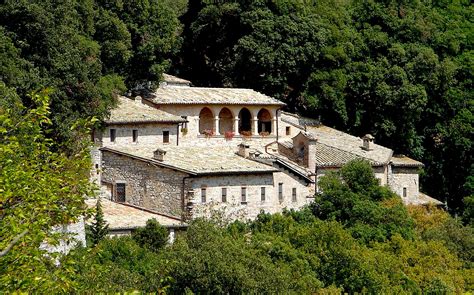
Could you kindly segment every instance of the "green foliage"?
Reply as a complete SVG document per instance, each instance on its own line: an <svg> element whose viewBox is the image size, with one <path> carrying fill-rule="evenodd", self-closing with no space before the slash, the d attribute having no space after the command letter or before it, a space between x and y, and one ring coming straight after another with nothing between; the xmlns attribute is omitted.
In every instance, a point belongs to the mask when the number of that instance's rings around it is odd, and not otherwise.
<svg viewBox="0 0 474 295"><path fill-rule="evenodd" d="M49 1L4 1L0 6L0 79L9 87L15 87L25 104L31 103L26 94L39 88L47 86L55 90L50 94L53 126L53 132L49 136L59 141L71 142L74 136L69 127L76 121L90 117L105 118L114 102L114 96L126 92L125 81L129 89L139 86L157 85L161 74L170 66L170 60L176 53L180 45L180 25L177 18L183 11L183 1L97 1L93 0L81 1L70 0L59 3Z"/></svg>
<svg viewBox="0 0 474 295"><path fill-rule="evenodd" d="M151 219L147 221L145 228L139 228L134 232L133 232L132 236L136 243L142 247L148 248L153 251L158 251L166 245L168 241L168 230L157 222L156 219Z"/></svg>
<svg viewBox="0 0 474 295"><path fill-rule="evenodd" d="M97 201L96 205L95 212L92 224L87 226L88 234L90 233L90 236L86 238L88 238L94 246L96 245L107 236L108 232L108 225L105 220L104 217L101 204L100 198L98 198Z"/></svg>
<svg viewBox="0 0 474 295"><path fill-rule="evenodd" d="M164 276L163 269L167 263L163 260L154 252L140 246L130 237L117 237L119 238L103 239L96 247L88 249L80 249L71 255L76 262L75 270L77 274L76 278L78 287L75 289L79 293L93 293L102 292L106 293L115 292L131 292L137 290L145 292L156 292L160 293L164 292L167 288L168 277Z"/></svg>
<svg viewBox="0 0 474 295"><path fill-rule="evenodd" d="M474 229L474 195L470 196L468 196L464 198L464 209L463 216L462 216L465 223L471 225Z"/></svg>
<svg viewBox="0 0 474 295"><path fill-rule="evenodd" d="M355 238L363 242L384 241L397 233L408 239L413 238L413 223L399 197L385 187L380 187L369 162L354 160L347 164L336 173L331 173L322 178L319 183L321 191L312 205L312 209L315 215L322 219L337 220L346 225Z"/></svg>
<svg viewBox="0 0 474 295"><path fill-rule="evenodd" d="M60 152L55 152L55 143L45 137L45 131L51 124L48 91L33 93L30 98L35 107L25 108L14 90L8 88L0 81L0 234L1 238L0 243L0 284L3 291L28 291L33 293L48 290L55 292L67 292L73 284L71 264L75 262L67 258L61 259L59 265L55 265L56 254L45 255L46 251L39 247L44 241L54 246L62 239L74 238L51 232L54 227L78 221L78 218L87 213L83 200L84 196L93 196L93 189L89 181L90 159L86 145L78 146L74 155L68 156Z"/></svg>

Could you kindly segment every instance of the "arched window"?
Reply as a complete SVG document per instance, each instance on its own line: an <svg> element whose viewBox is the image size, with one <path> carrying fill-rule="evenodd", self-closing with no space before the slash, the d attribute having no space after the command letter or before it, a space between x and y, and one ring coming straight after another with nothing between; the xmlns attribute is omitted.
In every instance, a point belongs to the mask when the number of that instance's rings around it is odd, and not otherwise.
<svg viewBox="0 0 474 295"><path fill-rule="evenodd" d="M213 130L214 122L214 117L212 112L209 108L205 107L201 111L199 115L199 132L200 134L204 134L206 130L206 132L215 132L215 130Z"/></svg>
<svg viewBox="0 0 474 295"><path fill-rule="evenodd" d="M269 135L272 131L272 118L270 112L266 109L262 108L259 112L257 116L258 120L258 133L264 132L268 132Z"/></svg>
<svg viewBox="0 0 474 295"><path fill-rule="evenodd" d="M251 115L250 111L246 108L243 108L239 113L239 133L246 132L251 132L252 129L251 124Z"/></svg>
<svg viewBox="0 0 474 295"><path fill-rule="evenodd" d="M231 111L227 108L224 108L220 111L219 116L219 133L223 135L228 131L233 131L233 116Z"/></svg>

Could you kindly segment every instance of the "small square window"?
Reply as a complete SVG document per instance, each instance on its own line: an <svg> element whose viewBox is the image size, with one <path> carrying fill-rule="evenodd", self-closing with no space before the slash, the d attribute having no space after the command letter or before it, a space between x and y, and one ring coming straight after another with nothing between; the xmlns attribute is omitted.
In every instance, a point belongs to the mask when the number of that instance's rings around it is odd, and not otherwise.
<svg viewBox="0 0 474 295"><path fill-rule="evenodd" d="M227 202L227 188L222 188L222 202L225 202L223 203Z"/></svg>
<svg viewBox="0 0 474 295"><path fill-rule="evenodd" d="M295 202L297 201L297 190L296 188L292 188L292 201Z"/></svg>
<svg viewBox="0 0 474 295"><path fill-rule="evenodd" d="M241 190L241 203L245 203L243 204L247 203L247 198L246 200L247 194L247 189L246 187L242 187Z"/></svg>
<svg viewBox="0 0 474 295"><path fill-rule="evenodd" d="M266 198L266 189L265 187L261 187L261 201L264 202Z"/></svg>
<svg viewBox="0 0 474 295"><path fill-rule="evenodd" d="M111 142L115 142L116 140L116 129L110 129L110 140Z"/></svg>
<svg viewBox="0 0 474 295"><path fill-rule="evenodd" d="M283 183L279 183L278 186L278 191L279 201L282 202L283 200Z"/></svg>
<svg viewBox="0 0 474 295"><path fill-rule="evenodd" d="M286 135L291 135L291 130L290 126L286 126Z"/></svg>
<svg viewBox="0 0 474 295"><path fill-rule="evenodd" d="M201 201L202 203L206 203L207 192L207 188L206 187L202 187L201 190Z"/></svg>
<svg viewBox="0 0 474 295"><path fill-rule="evenodd" d="M169 143L170 141L169 131L163 131L163 143Z"/></svg>
<svg viewBox="0 0 474 295"><path fill-rule="evenodd" d="M134 143L136 143L138 139L138 130L134 129L133 131L132 129L132 139Z"/></svg>

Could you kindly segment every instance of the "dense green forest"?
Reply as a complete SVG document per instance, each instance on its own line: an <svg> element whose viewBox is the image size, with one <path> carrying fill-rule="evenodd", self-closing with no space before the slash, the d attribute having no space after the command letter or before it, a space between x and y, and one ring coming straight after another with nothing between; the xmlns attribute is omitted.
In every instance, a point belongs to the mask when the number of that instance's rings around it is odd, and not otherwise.
<svg viewBox="0 0 474 295"><path fill-rule="evenodd" d="M473 129L474 7L469 0L306 0L238 0L230 1L144 0L6 0L0 2L0 286L0 290L24 290L32 292L103 292L140 290L173 293L337 293L341 292L396 293L448 293L473 290L474 216ZM89 181L88 134L114 106L116 94L152 89L157 86L163 71L189 79L197 86L249 87L285 101L287 110L298 112L355 135L373 134L377 142L426 163L421 180L423 191L447 203L451 215L434 208L405 208L391 192L376 185L372 173L364 162L356 162L322 180L323 191L316 203L298 212L270 215L262 214L254 222L226 224L221 220L196 220L173 246L164 246L162 228L153 222L130 238L95 240L93 246L75 251L66 257L46 256L38 246L45 241L54 244L60 237L50 233L51 227L73 221L90 212L82 208L83 195L94 195Z"/></svg>

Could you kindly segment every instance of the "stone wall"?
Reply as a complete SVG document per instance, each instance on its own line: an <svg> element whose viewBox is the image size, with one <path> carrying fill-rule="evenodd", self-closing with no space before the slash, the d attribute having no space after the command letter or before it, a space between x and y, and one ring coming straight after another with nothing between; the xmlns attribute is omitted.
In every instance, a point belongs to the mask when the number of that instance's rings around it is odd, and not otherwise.
<svg viewBox="0 0 474 295"><path fill-rule="evenodd" d="M183 179L187 174L131 158L126 156L119 155L104 150L103 155L103 166L102 179L104 182L114 184L118 182L126 183L126 202L130 204L146 208L161 213L181 218L183 213L183 203L182 194L188 190L183 187Z"/></svg>
<svg viewBox="0 0 474 295"><path fill-rule="evenodd" d="M404 202L412 202L418 198L419 194L419 172L417 167L391 167L389 174L389 186L392 190L402 198ZM403 197L403 191L406 187L406 198Z"/></svg>
<svg viewBox="0 0 474 295"><path fill-rule="evenodd" d="M305 183L297 178L282 172L275 173L253 175L211 176L193 178L191 182L194 197L191 201L193 202L193 217L209 217L215 214L224 216L224 218L229 220L240 219L254 219L262 210L269 213L281 212L285 208L291 209L292 208L297 209L308 203L309 189ZM283 182L283 199L280 203L278 192L278 184ZM246 187L246 203L241 203L241 193L242 187ZM222 188L227 188L227 198L226 202L222 202ZM206 187L206 202L202 204L202 188ZM292 201L292 187L296 188L296 201ZM265 200L261 201L261 189L265 187Z"/></svg>

